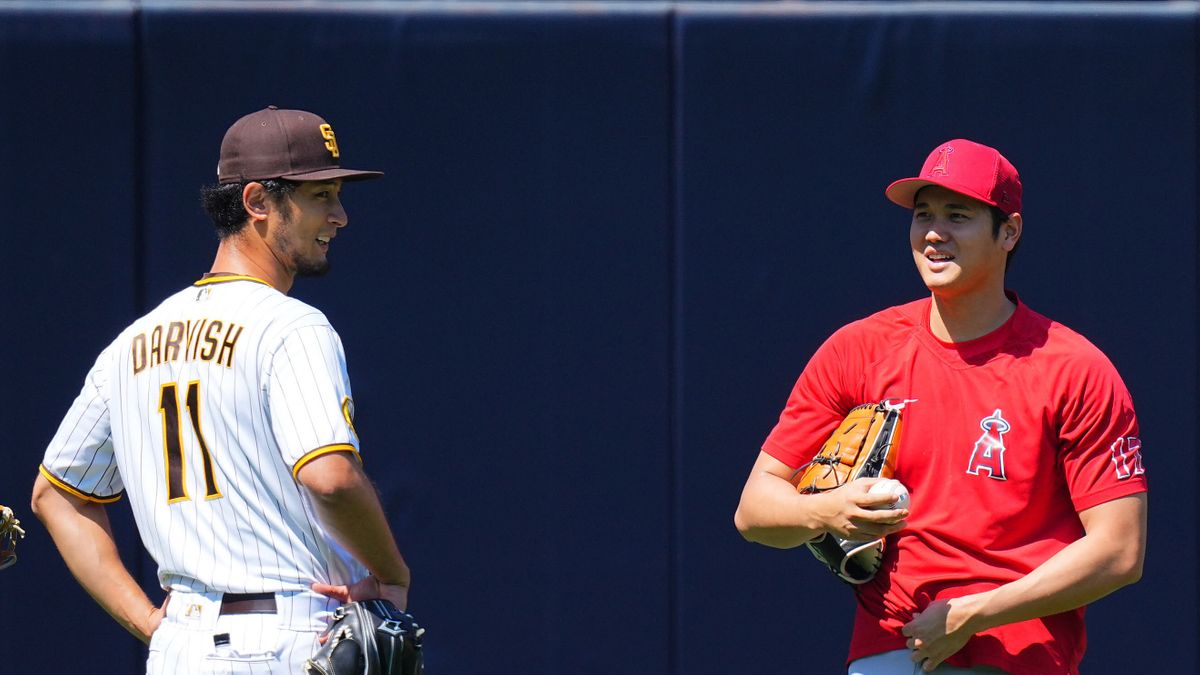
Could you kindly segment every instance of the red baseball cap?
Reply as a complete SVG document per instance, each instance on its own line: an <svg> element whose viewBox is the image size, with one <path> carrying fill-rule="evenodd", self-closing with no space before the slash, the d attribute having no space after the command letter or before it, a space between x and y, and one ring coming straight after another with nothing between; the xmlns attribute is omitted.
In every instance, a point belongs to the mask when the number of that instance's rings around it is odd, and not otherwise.
<svg viewBox="0 0 1200 675"><path fill-rule="evenodd" d="M319 116L302 110L286 110L270 106L239 119L227 130L221 145L218 167L218 182L224 184L280 178L297 181L320 181L341 178L345 180L364 180L383 176L381 172L342 168L340 164L341 152L331 126Z"/></svg>
<svg viewBox="0 0 1200 675"><path fill-rule="evenodd" d="M886 188L885 194L893 203L912 209L916 193L923 187L937 185L997 207L1009 214L1021 211L1022 185L1016 168L994 148L964 139L954 139L941 144L927 158L918 177L897 180Z"/></svg>

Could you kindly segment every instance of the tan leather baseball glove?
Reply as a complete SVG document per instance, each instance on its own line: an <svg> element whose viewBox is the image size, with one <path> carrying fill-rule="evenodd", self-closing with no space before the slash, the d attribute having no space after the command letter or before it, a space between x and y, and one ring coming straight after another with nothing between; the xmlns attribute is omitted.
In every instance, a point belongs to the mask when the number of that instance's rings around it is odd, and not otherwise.
<svg viewBox="0 0 1200 675"><path fill-rule="evenodd" d="M873 477L890 478L894 474L901 426L900 413L906 402L896 403L883 401L854 407L811 461L798 469L791 480L799 492L809 494L832 490L858 478ZM855 585L864 583L873 578L880 566L884 545L883 539L866 542L845 540L826 533L805 544L812 554L844 581Z"/></svg>

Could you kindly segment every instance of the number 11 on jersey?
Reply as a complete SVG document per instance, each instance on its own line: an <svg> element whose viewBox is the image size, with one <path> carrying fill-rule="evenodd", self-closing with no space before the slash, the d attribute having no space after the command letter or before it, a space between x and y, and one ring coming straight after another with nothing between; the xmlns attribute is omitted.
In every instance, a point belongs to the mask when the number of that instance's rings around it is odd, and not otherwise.
<svg viewBox="0 0 1200 675"><path fill-rule="evenodd" d="M187 473L183 449L181 415L176 382L168 382L161 386L159 409L162 416L166 479L168 503L189 500L186 484ZM187 386L186 406L193 431L201 454L207 499L218 498L222 495L215 481L211 456L200 427L200 381L190 381Z"/></svg>

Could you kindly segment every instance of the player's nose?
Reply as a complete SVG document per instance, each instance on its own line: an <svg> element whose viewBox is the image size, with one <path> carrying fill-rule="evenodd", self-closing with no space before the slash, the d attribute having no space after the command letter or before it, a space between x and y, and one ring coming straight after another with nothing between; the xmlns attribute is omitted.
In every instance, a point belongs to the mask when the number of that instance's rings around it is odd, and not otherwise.
<svg viewBox="0 0 1200 675"><path fill-rule="evenodd" d="M928 242L937 242L946 241L948 238L943 228L938 227L936 224L932 224L925 229L924 240Z"/></svg>
<svg viewBox="0 0 1200 675"><path fill-rule="evenodd" d="M334 206L329 215L329 221L337 227L340 228L345 227L348 223L348 216L343 206L339 200Z"/></svg>

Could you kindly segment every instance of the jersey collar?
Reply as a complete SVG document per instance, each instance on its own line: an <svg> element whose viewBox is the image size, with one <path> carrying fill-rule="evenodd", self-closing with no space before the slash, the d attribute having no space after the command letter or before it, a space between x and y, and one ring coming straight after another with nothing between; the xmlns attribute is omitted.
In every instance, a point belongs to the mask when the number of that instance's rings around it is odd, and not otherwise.
<svg viewBox="0 0 1200 675"><path fill-rule="evenodd" d="M253 276L223 273L207 273L200 279L193 283L194 286L203 286L212 284L229 282L234 281L250 281L270 286L269 282Z"/></svg>

